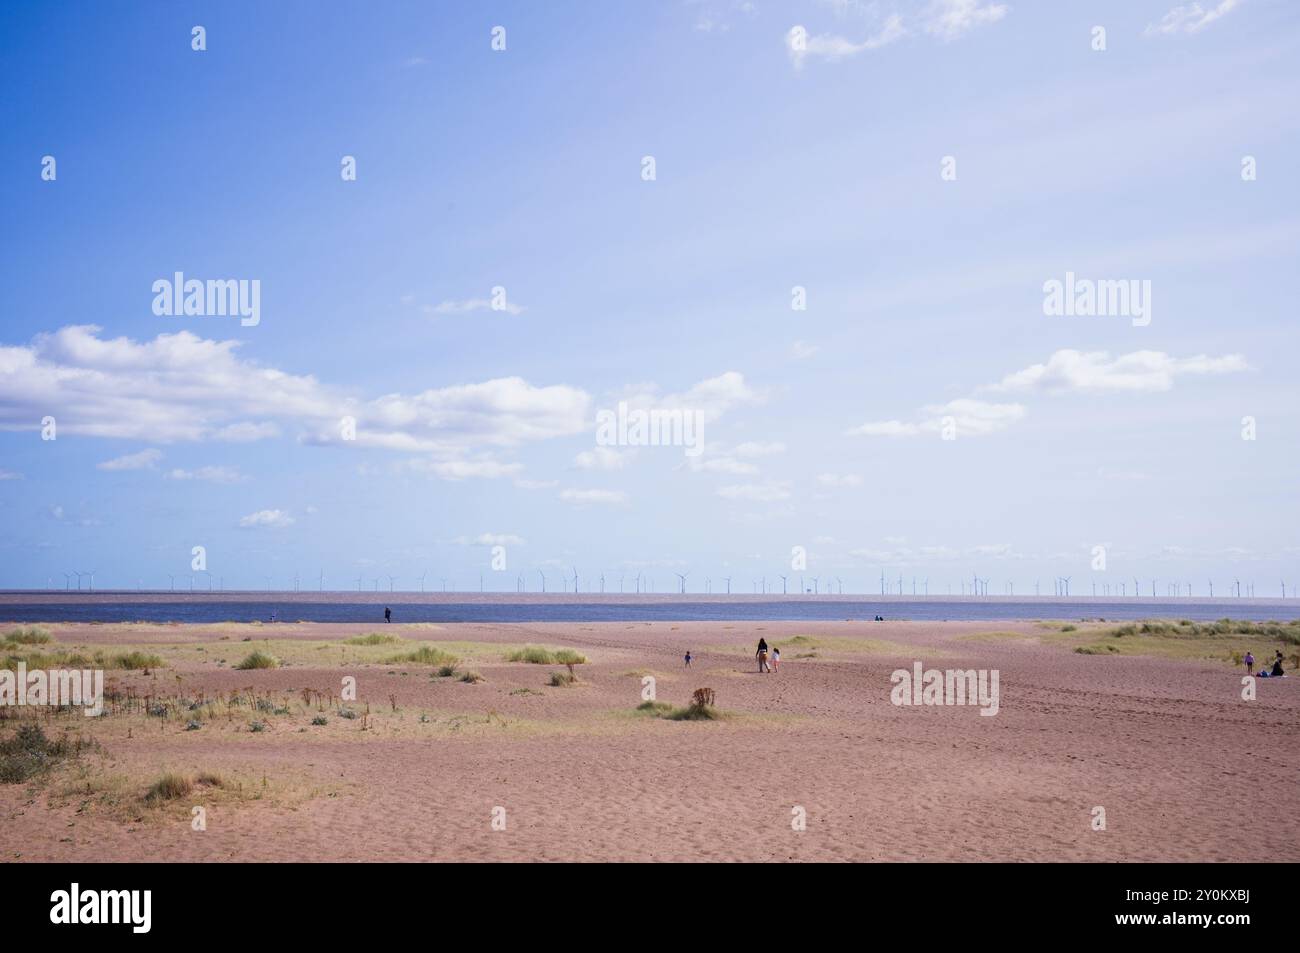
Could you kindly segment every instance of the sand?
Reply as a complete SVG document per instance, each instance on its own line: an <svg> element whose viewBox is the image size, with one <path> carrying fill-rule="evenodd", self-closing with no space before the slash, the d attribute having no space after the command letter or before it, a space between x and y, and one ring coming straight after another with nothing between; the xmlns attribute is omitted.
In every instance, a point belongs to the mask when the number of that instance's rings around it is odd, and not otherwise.
<svg viewBox="0 0 1300 953"><path fill-rule="evenodd" d="M0 785L0 859L24 861L383 860L1217 861L1298 860L1300 678L1260 684L1256 701L1242 701L1240 675L1223 656L1177 658L1076 654L1071 647L1093 634L1030 623L794 623L491 624L270 626L53 625L54 647L131 648L157 652L169 665L151 672L109 672L110 683L159 696L204 697L250 688L291 709L283 714L236 711L187 732L185 717L40 715L49 734L67 731L95 736L104 749L33 783ZM890 673L917 661L928 667L998 670L1001 710L990 718L977 707L892 705ZM434 676L430 666L378 661L413 645L358 648L320 647L369 630L448 648L486 678L476 685ZM163 770L208 771L239 780L244 796L222 799L200 792L162 809L138 806L138 796ZM686 706L695 688L714 688L721 721L672 721L636 713L645 672L655 676L658 700ZM575 686L549 687L548 678L564 666L505 662L508 646L573 647L588 657ZM359 719L338 718L339 702L303 703L304 687L337 696L344 674L357 678ZM787 643L779 673L759 675L751 657L758 638ZM276 670L235 671L229 666L257 647L290 663ZM194 806L207 808L206 831L191 829ZM104 776L118 779L112 803L99 790ZM83 775L92 781L83 798L67 792ZM681 656L689 647L697 661L685 672ZM1105 830L1094 830L1097 807L1105 810ZM320 706L329 724L311 726ZM1 738L18 722L0 721Z"/></svg>

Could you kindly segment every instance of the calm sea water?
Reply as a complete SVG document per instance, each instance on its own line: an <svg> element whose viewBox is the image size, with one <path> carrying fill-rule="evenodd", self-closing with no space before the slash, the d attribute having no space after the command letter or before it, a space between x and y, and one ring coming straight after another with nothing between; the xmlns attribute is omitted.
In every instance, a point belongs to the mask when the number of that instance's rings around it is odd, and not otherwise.
<svg viewBox="0 0 1300 953"><path fill-rule="evenodd" d="M480 622L503 623L556 622L728 621L733 622L871 620L878 614L889 620L973 620L1091 619L1124 620L1170 618L1203 621L1227 617L1257 620L1287 620L1300 618L1300 600L1127 600L1003 600L955 599L901 600L736 599L692 602L689 596L680 600L628 601L509 601L507 596L469 601L411 601L410 594L398 594L391 604L394 622ZM0 619L25 622L118 622L135 621L200 623L261 620L370 623L382 622L385 603L377 598L364 601L312 601L308 593L232 598L209 599L201 596L133 601L123 592L110 597L29 601L12 594L0 602Z"/></svg>

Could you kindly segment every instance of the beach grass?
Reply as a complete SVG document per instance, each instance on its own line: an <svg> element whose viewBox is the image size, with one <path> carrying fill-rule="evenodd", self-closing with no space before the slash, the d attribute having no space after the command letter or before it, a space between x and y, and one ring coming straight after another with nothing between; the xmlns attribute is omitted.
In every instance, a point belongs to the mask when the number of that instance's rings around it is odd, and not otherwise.
<svg viewBox="0 0 1300 953"><path fill-rule="evenodd" d="M249 654L234 667L239 670L275 669L281 667L281 663L278 658L260 650L255 650Z"/></svg>

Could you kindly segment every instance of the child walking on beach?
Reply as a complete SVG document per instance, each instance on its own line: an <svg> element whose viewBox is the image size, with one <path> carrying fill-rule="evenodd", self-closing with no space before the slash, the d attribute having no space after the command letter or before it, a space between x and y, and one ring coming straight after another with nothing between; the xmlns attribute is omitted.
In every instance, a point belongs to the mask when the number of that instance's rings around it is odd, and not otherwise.
<svg viewBox="0 0 1300 953"><path fill-rule="evenodd" d="M772 653L771 670L774 672L779 669L780 659L780 655L779 648L773 646Z"/></svg>
<svg viewBox="0 0 1300 953"><path fill-rule="evenodd" d="M692 656L690 650L688 650L684 658L684 663L686 668L691 667L692 661Z"/></svg>
<svg viewBox="0 0 1300 953"><path fill-rule="evenodd" d="M1248 675L1253 675L1253 666L1255 662L1255 659L1252 653L1248 651L1243 659Z"/></svg>

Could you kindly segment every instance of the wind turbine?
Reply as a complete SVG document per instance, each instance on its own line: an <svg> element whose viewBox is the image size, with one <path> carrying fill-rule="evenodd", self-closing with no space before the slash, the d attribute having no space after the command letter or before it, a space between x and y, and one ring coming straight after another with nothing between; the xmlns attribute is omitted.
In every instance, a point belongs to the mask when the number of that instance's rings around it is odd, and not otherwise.
<svg viewBox="0 0 1300 953"><path fill-rule="evenodd" d="M1068 597L1069 595L1069 585L1072 577L1062 577L1062 581L1064 586L1064 595Z"/></svg>
<svg viewBox="0 0 1300 953"><path fill-rule="evenodd" d="M390 582L390 593L394 591L395 581L397 577L389 573L387 576Z"/></svg>
<svg viewBox="0 0 1300 953"><path fill-rule="evenodd" d="M574 572L574 593L577 594L579 590L579 576L576 567L572 567Z"/></svg>
<svg viewBox="0 0 1300 953"><path fill-rule="evenodd" d="M166 573L169 577L170 582L170 586L171 592L175 590L174 580L175 581L175 574Z"/></svg>
<svg viewBox="0 0 1300 953"><path fill-rule="evenodd" d="M928 598L928 576L924 581L924 593Z"/></svg>
<svg viewBox="0 0 1300 953"><path fill-rule="evenodd" d="M1237 597L1239 598L1241 597L1241 593L1240 580L1235 578L1235 584L1237 592Z"/></svg>
<svg viewBox="0 0 1300 953"><path fill-rule="evenodd" d="M624 586L625 574L620 574L619 591L621 595L624 591Z"/></svg>
<svg viewBox="0 0 1300 953"><path fill-rule="evenodd" d="M841 577L836 577L836 581L839 587L839 594L843 596L843 585Z"/></svg>
<svg viewBox="0 0 1300 953"><path fill-rule="evenodd" d="M98 570L92 570L84 574L89 577L89 591L94 591L94 577L97 571Z"/></svg>
<svg viewBox="0 0 1300 953"><path fill-rule="evenodd" d="M819 594L819 577L813 577L814 585L814 594L817 595Z"/></svg>
<svg viewBox="0 0 1300 953"><path fill-rule="evenodd" d="M706 594L711 594L711 577L706 577Z"/></svg>
<svg viewBox="0 0 1300 953"><path fill-rule="evenodd" d="M675 573L679 579L679 594L685 594L685 581L688 574L686 573Z"/></svg>
<svg viewBox="0 0 1300 953"><path fill-rule="evenodd" d="M300 587L300 579L299 574L295 571L294 578L294 588L295 592L299 591Z"/></svg>
<svg viewBox="0 0 1300 953"><path fill-rule="evenodd" d="M1135 587L1135 598L1140 597L1140 581L1135 575L1134 579Z"/></svg>
<svg viewBox="0 0 1300 953"><path fill-rule="evenodd" d="M70 589L70 582L72 573L64 572L62 573L65 577L65 591Z"/></svg>
<svg viewBox="0 0 1300 953"><path fill-rule="evenodd" d="M605 589L605 576L602 570L599 577L600 589L600 593L604 595Z"/></svg>
<svg viewBox="0 0 1300 953"><path fill-rule="evenodd" d="M324 578L323 567L319 573L319 582L318 591L323 592Z"/></svg>
<svg viewBox="0 0 1300 953"><path fill-rule="evenodd" d="M422 594L425 590L425 581L427 574L427 570L418 577L420 587L420 591Z"/></svg>
<svg viewBox="0 0 1300 953"><path fill-rule="evenodd" d="M781 575L778 577L781 578L783 583L783 595L788 594L787 583L787 576Z"/></svg>
<svg viewBox="0 0 1300 953"><path fill-rule="evenodd" d="M541 579L541 589L542 593L546 593L546 583L545 576L543 571L539 569L538 572Z"/></svg>
<svg viewBox="0 0 1300 953"><path fill-rule="evenodd" d="M729 596L731 593L731 585L732 577L728 576L724 577L727 587L726 591Z"/></svg>
<svg viewBox="0 0 1300 953"><path fill-rule="evenodd" d="M377 592L379 591L379 578L375 576L372 580L374 587L374 591Z"/></svg>

